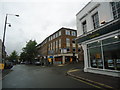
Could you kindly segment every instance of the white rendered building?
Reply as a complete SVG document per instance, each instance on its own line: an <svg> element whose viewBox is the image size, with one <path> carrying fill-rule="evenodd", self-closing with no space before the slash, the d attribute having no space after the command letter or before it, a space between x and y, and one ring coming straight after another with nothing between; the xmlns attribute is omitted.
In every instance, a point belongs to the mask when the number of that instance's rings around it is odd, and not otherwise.
<svg viewBox="0 0 120 90"><path fill-rule="evenodd" d="M120 77L120 0L117 1L119 2L89 2L82 10L78 12L76 16L77 22L77 30L78 36L76 40L77 40L78 44L81 44L83 48L84 52L84 70L85 72L89 72L101 74L113 76Z"/></svg>

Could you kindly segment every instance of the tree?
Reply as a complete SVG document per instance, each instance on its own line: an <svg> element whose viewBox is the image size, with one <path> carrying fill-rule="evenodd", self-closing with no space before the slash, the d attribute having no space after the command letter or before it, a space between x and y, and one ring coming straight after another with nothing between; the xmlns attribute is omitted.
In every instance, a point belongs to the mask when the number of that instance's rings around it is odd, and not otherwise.
<svg viewBox="0 0 120 90"><path fill-rule="evenodd" d="M10 54L9 58L8 56L9 61L16 63L17 63L18 59L18 55L16 51L15 50Z"/></svg>
<svg viewBox="0 0 120 90"><path fill-rule="evenodd" d="M37 44L35 40L34 41L30 40L29 40L24 48L22 49L23 51L20 56L20 60L21 59L25 61L32 62L36 56L37 55L37 51L36 46Z"/></svg>
<svg viewBox="0 0 120 90"><path fill-rule="evenodd" d="M20 55L20 61L24 61L23 62L27 60L27 54L24 52L23 51Z"/></svg>

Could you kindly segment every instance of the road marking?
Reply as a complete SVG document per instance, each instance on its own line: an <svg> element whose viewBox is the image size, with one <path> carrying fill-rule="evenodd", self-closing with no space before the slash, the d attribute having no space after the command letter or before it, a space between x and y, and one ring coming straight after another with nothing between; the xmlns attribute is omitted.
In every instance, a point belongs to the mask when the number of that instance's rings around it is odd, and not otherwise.
<svg viewBox="0 0 120 90"><path fill-rule="evenodd" d="M113 89L113 87L107 85L94 81L87 79L80 77L76 76L74 77L80 78L87 81L100 85L105 87ZM73 76L74 76L74 75L73 74Z"/></svg>
<svg viewBox="0 0 120 90"><path fill-rule="evenodd" d="M94 81L87 79L86 79L82 77L76 76L69 73L70 72L75 72L75 70L69 70L68 73L70 75L77 78L91 82L102 86L107 88L114 89L113 87L107 85ZM79 70L80 70L80 69L79 68Z"/></svg>
<svg viewBox="0 0 120 90"><path fill-rule="evenodd" d="M103 89L103 88L93 84L87 82L73 77L70 77L76 80L84 83L94 87L105 90L106 89Z"/></svg>
<svg viewBox="0 0 120 90"><path fill-rule="evenodd" d="M80 69L76 69L72 70L67 71L70 72L80 71Z"/></svg>
<svg viewBox="0 0 120 90"><path fill-rule="evenodd" d="M58 65L56 66L65 66L62 64Z"/></svg>

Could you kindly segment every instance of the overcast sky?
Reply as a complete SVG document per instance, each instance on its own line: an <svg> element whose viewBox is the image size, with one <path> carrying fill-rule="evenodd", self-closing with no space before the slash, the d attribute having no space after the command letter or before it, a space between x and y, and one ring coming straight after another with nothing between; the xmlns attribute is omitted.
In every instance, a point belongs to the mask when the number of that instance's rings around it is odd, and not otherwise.
<svg viewBox="0 0 120 90"><path fill-rule="evenodd" d="M42 42L45 38L56 31L62 27L70 28L72 29L76 29L76 15L90 0L50 0L10 0L1 0L0 3L0 39L2 39L3 32L4 26L5 17L6 13L11 14L19 14L20 16L21 17L16 17L11 15L9 16L8 17L8 23L11 23L12 27L7 27L6 37L5 42L6 50L8 54L8 55L14 50L15 50L19 53L20 53L22 48L25 46L26 42L30 40L30 39L35 40L36 40L38 44Z"/></svg>

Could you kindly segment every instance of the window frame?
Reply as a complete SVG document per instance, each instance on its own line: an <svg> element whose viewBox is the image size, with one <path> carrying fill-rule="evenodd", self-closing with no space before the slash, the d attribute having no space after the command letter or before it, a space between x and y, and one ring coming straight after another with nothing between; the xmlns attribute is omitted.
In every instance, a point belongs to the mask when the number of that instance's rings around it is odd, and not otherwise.
<svg viewBox="0 0 120 90"><path fill-rule="evenodd" d="M97 28L100 26L99 20L99 16L98 11L92 15L93 26L95 30Z"/></svg>

